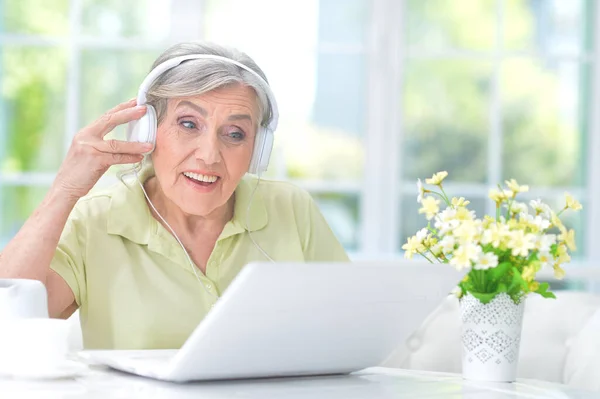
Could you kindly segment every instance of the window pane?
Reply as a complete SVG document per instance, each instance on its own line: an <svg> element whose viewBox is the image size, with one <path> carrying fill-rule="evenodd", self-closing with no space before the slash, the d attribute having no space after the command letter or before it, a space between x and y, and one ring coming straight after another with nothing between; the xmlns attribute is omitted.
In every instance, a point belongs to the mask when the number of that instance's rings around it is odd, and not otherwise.
<svg viewBox="0 0 600 399"><path fill-rule="evenodd" d="M513 59L505 62L502 66L501 88L502 104L503 152L503 177L514 178L527 184L539 186L563 186L582 185L584 180L585 151L582 138L585 127L586 108L589 87L588 66L570 62L553 62L531 59Z"/></svg>
<svg viewBox="0 0 600 399"><path fill-rule="evenodd" d="M0 46L0 78L2 89L0 100L0 172L47 171L57 170L64 154L66 65L66 55L61 49Z"/></svg>
<svg viewBox="0 0 600 399"><path fill-rule="evenodd" d="M358 239L358 224L359 200L357 195L332 193L321 193L312 195L332 230L338 239L347 250L356 250Z"/></svg>
<svg viewBox="0 0 600 399"><path fill-rule="evenodd" d="M205 39L234 46L254 57L261 55L284 58L287 66L301 60L299 53L313 49L317 43L319 20L319 0L295 1L265 0L205 0L205 15L203 23L205 27ZM290 58L284 55L296 54ZM272 16L277 17L267 17L267 13Z"/></svg>
<svg viewBox="0 0 600 399"><path fill-rule="evenodd" d="M354 180L362 178L365 95L365 71L363 54L338 53L334 51L323 53L316 51L319 43L328 42L353 43L363 38L365 15L357 19L356 9L366 9L367 2L355 0L343 11L336 7L341 1L282 2L277 0L259 0L252 2L241 0L208 0L204 24L207 39L217 42L234 46L250 55L266 73L278 102L281 115L275 138L275 149L267 176L281 178L290 177L307 179ZM320 30L320 23L340 19L344 20L345 26ZM264 19L264 9L277 16L266 24L256 24L257 20Z"/></svg>
<svg viewBox="0 0 600 399"><path fill-rule="evenodd" d="M294 93L294 95L283 99L281 123L276 137L285 162L285 174L289 177L308 179L343 180L358 180L363 176L364 155L363 144L365 97L363 55L342 55L320 54L311 58L316 68L316 77L301 73L294 74L296 80L282 80L280 93Z"/></svg>
<svg viewBox="0 0 600 399"><path fill-rule="evenodd" d="M489 128L489 84L492 66L486 62L454 61L439 61L411 61L407 63L404 93L404 112L405 133L402 158L402 168L405 180L415 180L442 170L447 170L455 181L484 182L486 177L488 132Z"/></svg>
<svg viewBox="0 0 600 399"><path fill-rule="evenodd" d="M320 0L319 5L320 9L319 14L319 42L353 44L363 44L365 37L366 25L369 14L369 3L365 0Z"/></svg>
<svg viewBox="0 0 600 399"><path fill-rule="evenodd" d="M407 0L406 5L407 45L409 51L421 52L426 51L439 51L455 49L482 50L491 50L495 42L495 28L497 4L496 0L462 0L458 1L438 0Z"/></svg>
<svg viewBox="0 0 600 399"><path fill-rule="evenodd" d="M399 248L406 243L408 238L416 234L421 229L426 227L428 222L424 214L419 214L418 211L421 206L417 202L416 183L415 186L415 194L407 194L402 196L401 213L400 239ZM471 210L475 211L477 218L482 218L486 213L486 204L488 200L484 198L469 197L471 198L466 198L471 202L467 207ZM465 195L458 192L453 192L449 189L445 189L447 194L451 197L460 197ZM441 202L440 209L445 209L445 205Z"/></svg>
<svg viewBox="0 0 600 399"><path fill-rule="evenodd" d="M160 53L159 49L155 51L83 50L82 58L81 86L80 90L81 100L81 126L88 124L119 103L124 102L136 96L140 85L150 70L155 59Z"/></svg>
<svg viewBox="0 0 600 399"><path fill-rule="evenodd" d="M160 40L168 38L171 26L170 14L172 0L155 1L147 0L82 0L82 17L81 28L83 34L105 38L128 38L137 37L147 40Z"/></svg>
<svg viewBox="0 0 600 399"><path fill-rule="evenodd" d="M9 33L39 35L64 35L68 33L69 27L69 0L0 0L0 31Z"/></svg>
<svg viewBox="0 0 600 399"><path fill-rule="evenodd" d="M9 240L16 234L23 224L33 211L40 203L48 191L48 187L34 187L12 186L1 186L0 193L0 249L4 247Z"/></svg>
<svg viewBox="0 0 600 399"><path fill-rule="evenodd" d="M504 13L504 48L515 50L538 50L563 53L581 53L591 51L593 31L591 23L594 13L594 0L551 0L537 1L505 0Z"/></svg>

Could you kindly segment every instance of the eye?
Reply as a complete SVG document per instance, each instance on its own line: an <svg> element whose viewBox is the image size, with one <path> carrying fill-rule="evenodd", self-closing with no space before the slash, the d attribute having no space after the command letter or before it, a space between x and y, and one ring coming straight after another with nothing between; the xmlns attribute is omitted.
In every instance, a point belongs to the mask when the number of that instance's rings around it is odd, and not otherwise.
<svg viewBox="0 0 600 399"><path fill-rule="evenodd" d="M194 129L196 128L196 124L194 122L186 120L184 120L179 123L185 128L188 129Z"/></svg>
<svg viewBox="0 0 600 399"><path fill-rule="evenodd" d="M234 142L240 142L244 140L246 136L246 135L243 131L236 127L232 127L232 128L227 130L226 133L226 138Z"/></svg>
<svg viewBox="0 0 600 399"><path fill-rule="evenodd" d="M237 141L243 140L245 136L243 132L239 131L233 131L229 133L229 136L233 139Z"/></svg>

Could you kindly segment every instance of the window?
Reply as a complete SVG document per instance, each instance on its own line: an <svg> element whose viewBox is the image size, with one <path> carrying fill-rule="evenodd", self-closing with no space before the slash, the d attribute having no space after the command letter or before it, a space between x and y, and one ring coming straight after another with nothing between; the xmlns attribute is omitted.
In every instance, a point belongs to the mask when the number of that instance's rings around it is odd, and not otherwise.
<svg viewBox="0 0 600 399"><path fill-rule="evenodd" d="M599 12L592 0L427 0L317 0L297 1L259 0L138 0L126 2L115 0L0 0L2 15L0 29L0 246L11 238L48 189L74 132L117 103L134 96L153 59L169 44L180 40L205 39L236 46L251 55L266 72L280 105L281 116L268 178L287 179L311 191L339 239L355 257L401 256L401 244L424 223L417 210L415 181L442 169L450 172L448 192L469 197L478 214L492 211L493 204L487 198L488 188L510 177L533 187L527 198L540 198L559 206L566 190L577 196L586 208L566 221L579 232L578 261L589 261L600 257L594 238L600 236L600 119L596 114L600 97L599 68L595 66Z"/></svg>

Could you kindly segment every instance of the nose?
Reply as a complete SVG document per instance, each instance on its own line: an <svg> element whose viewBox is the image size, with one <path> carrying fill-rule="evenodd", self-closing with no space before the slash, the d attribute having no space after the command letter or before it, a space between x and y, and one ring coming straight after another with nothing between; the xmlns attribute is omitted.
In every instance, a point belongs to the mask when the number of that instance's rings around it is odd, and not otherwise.
<svg viewBox="0 0 600 399"><path fill-rule="evenodd" d="M221 151L218 138L218 134L215 132L209 132L207 131L200 135L195 143L196 147L194 154L196 159L203 162L206 165L211 165L219 163L221 160Z"/></svg>

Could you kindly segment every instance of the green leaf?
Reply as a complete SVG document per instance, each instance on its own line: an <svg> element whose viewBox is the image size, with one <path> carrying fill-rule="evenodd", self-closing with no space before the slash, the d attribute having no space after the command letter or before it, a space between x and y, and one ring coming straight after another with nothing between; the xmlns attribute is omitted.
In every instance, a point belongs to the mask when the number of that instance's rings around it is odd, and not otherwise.
<svg viewBox="0 0 600 399"><path fill-rule="evenodd" d="M509 262L504 262L493 268L488 270L488 275L491 281L492 281L496 282L507 274L511 267L511 263Z"/></svg>
<svg viewBox="0 0 600 399"><path fill-rule="evenodd" d="M508 288L506 284L502 283L499 283L496 290L497 293L506 292L504 293L508 292Z"/></svg>
<svg viewBox="0 0 600 399"><path fill-rule="evenodd" d="M513 278L508 290L510 292L512 292L520 286L523 291L527 291L528 289L528 284L522 277L519 271L516 267L512 267L513 274Z"/></svg>
<svg viewBox="0 0 600 399"><path fill-rule="evenodd" d="M547 291L549 287L549 283L545 282L540 284L538 288L535 292L545 298L551 298L556 299L556 296L551 292Z"/></svg>

